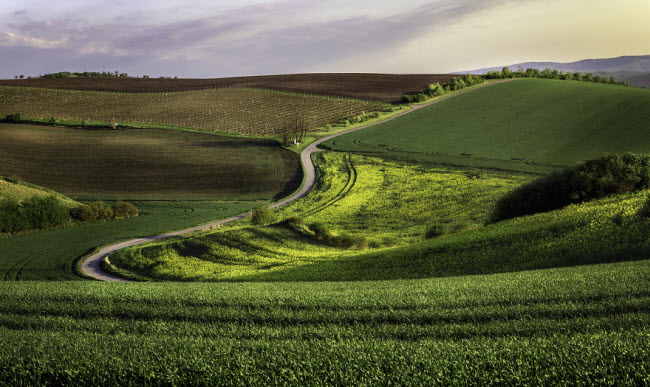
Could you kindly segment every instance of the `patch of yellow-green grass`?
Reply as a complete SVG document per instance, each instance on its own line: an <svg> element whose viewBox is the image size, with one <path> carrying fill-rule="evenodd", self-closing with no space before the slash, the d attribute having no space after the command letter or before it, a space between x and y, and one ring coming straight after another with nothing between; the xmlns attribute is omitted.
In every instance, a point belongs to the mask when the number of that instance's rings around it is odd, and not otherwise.
<svg viewBox="0 0 650 387"><path fill-rule="evenodd" d="M66 206L70 208L74 207L80 204L80 203L68 197L51 190L21 181L8 178L4 178L0 177L0 199L7 199L14 200L21 202L35 196L41 197L45 197L53 195L62 203Z"/></svg>

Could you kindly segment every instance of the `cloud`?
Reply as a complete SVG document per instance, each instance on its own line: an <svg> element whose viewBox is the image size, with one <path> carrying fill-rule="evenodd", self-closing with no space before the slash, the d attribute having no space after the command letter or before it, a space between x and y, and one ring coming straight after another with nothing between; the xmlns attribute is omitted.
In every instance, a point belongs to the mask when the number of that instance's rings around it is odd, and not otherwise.
<svg viewBox="0 0 650 387"><path fill-rule="evenodd" d="M145 63L154 67L147 73L154 73L173 63L181 65L175 73L182 76L214 76L292 72L301 72L317 66L352 58L362 59L369 54L391 51L422 35L457 23L467 16L489 8L508 3L513 0L441 0L403 10L397 14L356 11L351 15L329 8L327 3L295 0L277 3L252 5L228 10L218 14L156 24L136 23L125 14L124 22L119 18L104 23L92 24L83 16L38 20L32 19L26 11L16 15L16 20L1 28L7 30L0 34L0 55L6 58L9 48L22 52L22 59L29 51L45 62L51 62L51 68L39 72L86 68L103 61L110 62L114 68L133 73ZM59 57L64 51L70 58L67 62ZM59 58L55 61L46 60L48 56Z"/></svg>

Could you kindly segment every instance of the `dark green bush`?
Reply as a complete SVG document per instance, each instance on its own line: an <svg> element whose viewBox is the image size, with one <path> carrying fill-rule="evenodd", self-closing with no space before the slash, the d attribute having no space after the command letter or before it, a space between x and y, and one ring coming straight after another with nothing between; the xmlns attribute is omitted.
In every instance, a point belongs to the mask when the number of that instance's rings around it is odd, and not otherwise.
<svg viewBox="0 0 650 387"><path fill-rule="evenodd" d="M113 210L111 207L100 201L96 201L89 204L83 204L70 210L70 213L73 219L85 222L90 221L112 219L114 215Z"/></svg>
<svg viewBox="0 0 650 387"><path fill-rule="evenodd" d="M348 234L343 234L338 236L330 238L330 243L336 246L351 249L351 248L360 249L366 249L369 245L368 240L364 237L358 237L352 236Z"/></svg>
<svg viewBox="0 0 650 387"><path fill-rule="evenodd" d="M283 223L290 227L296 229L305 226L304 220L300 218L296 217L292 217L284 220Z"/></svg>
<svg viewBox="0 0 650 387"><path fill-rule="evenodd" d="M650 196L648 196L644 206L639 210L638 215L643 218L650 219Z"/></svg>
<svg viewBox="0 0 650 387"><path fill-rule="evenodd" d="M251 223L255 225L265 225L273 223L276 221L276 216L269 207L259 207L252 211L251 219Z"/></svg>
<svg viewBox="0 0 650 387"><path fill-rule="evenodd" d="M393 247L397 245L398 243L398 242L395 238L391 237L387 237L383 239L383 245L387 247Z"/></svg>
<svg viewBox="0 0 650 387"><path fill-rule="evenodd" d="M425 234L425 239L431 239L439 237L445 234L445 228L443 225L439 224L434 224L430 226L429 226Z"/></svg>
<svg viewBox="0 0 650 387"><path fill-rule="evenodd" d="M52 195L47 197L41 197L35 196L24 201L21 205L26 209L25 213L32 229L52 227L70 221L70 216L69 211L66 206L61 203L55 196Z"/></svg>
<svg viewBox="0 0 650 387"><path fill-rule="evenodd" d="M126 218L138 216L139 210L133 204L125 202L119 202L112 207L114 218Z"/></svg>
<svg viewBox="0 0 650 387"><path fill-rule="evenodd" d="M14 200L5 199L0 204L0 232L4 232L11 233L34 229L40 229L52 227L68 222L71 218L68 210L54 195L47 197L41 197L35 196L20 203Z"/></svg>
<svg viewBox="0 0 650 387"><path fill-rule="evenodd" d="M319 240L326 240L330 239L332 235L330 231L323 225L319 223L312 223L308 225L309 229L313 232L315 237Z"/></svg>
<svg viewBox="0 0 650 387"><path fill-rule="evenodd" d="M492 221L496 221L554 210L574 203L578 203L611 195L642 190L650 188L650 155L641 155L630 153L623 154L608 154L599 159L587 161L575 167L543 177L517 188L499 200L492 215Z"/></svg>
<svg viewBox="0 0 650 387"><path fill-rule="evenodd" d="M26 230L30 227L23 207L15 200L4 198L0 203L0 232L11 233Z"/></svg>
<svg viewBox="0 0 650 387"><path fill-rule="evenodd" d="M13 113L15 114L11 114L7 115L5 119L10 122L20 122L22 119L22 117L20 113Z"/></svg>

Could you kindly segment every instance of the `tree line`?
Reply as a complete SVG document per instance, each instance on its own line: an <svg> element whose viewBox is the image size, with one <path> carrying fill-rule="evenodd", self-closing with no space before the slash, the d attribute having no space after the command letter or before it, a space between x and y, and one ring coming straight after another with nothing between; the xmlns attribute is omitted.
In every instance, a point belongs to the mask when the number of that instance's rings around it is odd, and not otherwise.
<svg viewBox="0 0 650 387"><path fill-rule="evenodd" d="M466 74L460 77L454 77L449 82L441 84L437 82L434 84L430 84L427 88L416 94L407 94L402 96L401 101L403 103L413 103L424 102L430 99L441 96L450 91L457 91L472 86L484 83L485 79L484 77L475 75Z"/></svg>
<svg viewBox="0 0 650 387"><path fill-rule="evenodd" d="M529 68L524 71L511 71L508 67L504 67L501 71L491 71L483 76L486 79L500 79L523 78L537 78L563 80L570 80L586 82L590 82L610 84L615 84L629 86L629 85L626 81L618 82L613 75L609 77L601 77L591 73L569 72L564 72L548 68L541 70L533 68Z"/></svg>

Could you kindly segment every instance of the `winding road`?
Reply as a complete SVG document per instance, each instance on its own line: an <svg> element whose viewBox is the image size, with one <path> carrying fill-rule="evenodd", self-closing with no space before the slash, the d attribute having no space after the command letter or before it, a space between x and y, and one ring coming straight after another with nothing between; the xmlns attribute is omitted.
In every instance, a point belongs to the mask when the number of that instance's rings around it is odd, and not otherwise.
<svg viewBox="0 0 650 387"><path fill-rule="evenodd" d="M324 150L317 147L321 144L329 140L345 134L360 130L390 121L428 106L453 97L484 87L498 83L506 82L511 80L504 80L485 84L461 91L425 104L413 105L410 109L380 121L330 135L320 139L309 145L301 152L300 156L305 177L301 188L292 195L269 206L273 208L278 207L294 201L306 195L312 188L316 180L315 168L311 158L312 154ZM128 282L128 280L106 273L101 268L101 262L107 256L116 251L129 247L147 243L153 241L177 236L205 229L248 217L250 212L207 224L156 236L134 239L101 248L99 251L85 259L81 267L83 273L98 280L116 282Z"/></svg>

